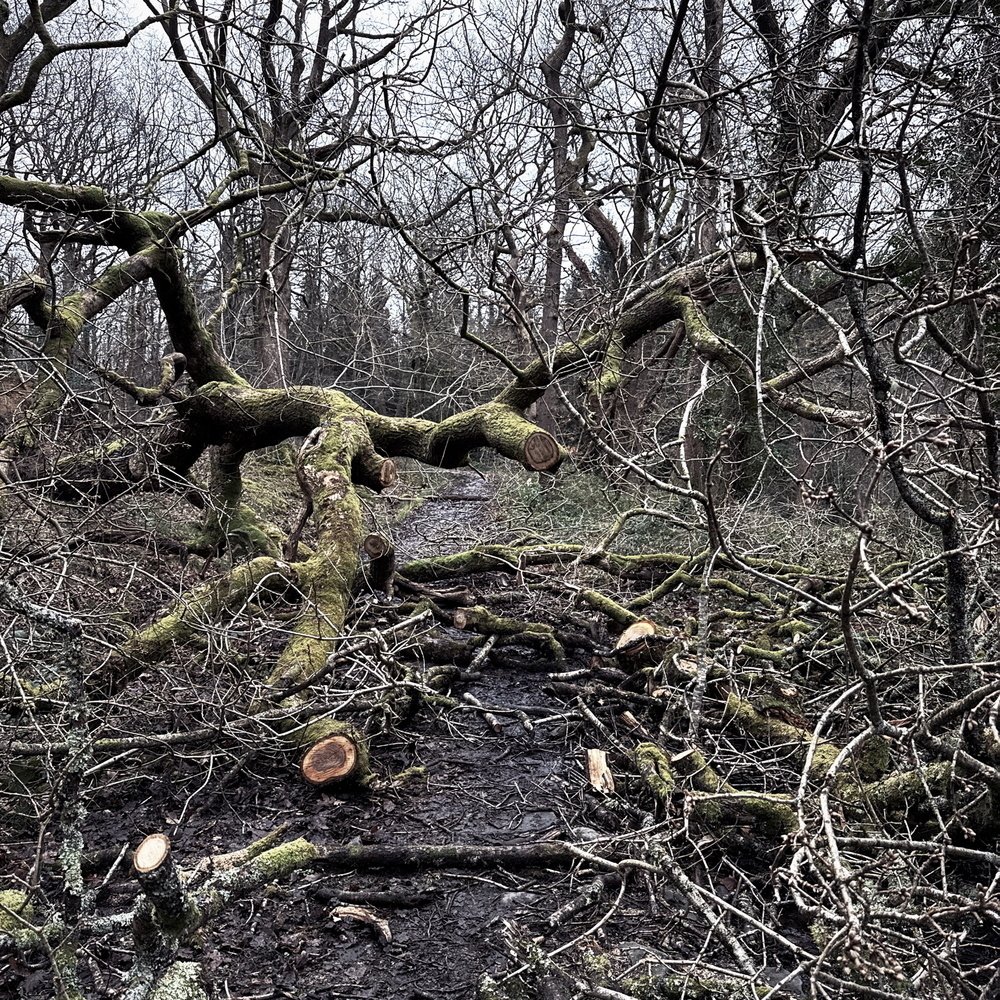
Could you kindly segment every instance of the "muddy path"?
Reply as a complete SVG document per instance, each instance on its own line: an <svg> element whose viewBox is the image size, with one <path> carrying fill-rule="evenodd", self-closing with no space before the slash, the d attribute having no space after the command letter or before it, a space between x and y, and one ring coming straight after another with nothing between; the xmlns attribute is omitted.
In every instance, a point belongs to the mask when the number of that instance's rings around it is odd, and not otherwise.
<svg viewBox="0 0 1000 1000"><path fill-rule="evenodd" d="M499 527L495 483L484 476L463 472L446 476L438 489L391 530L399 562L462 551L478 543L495 540Z"/></svg>
<svg viewBox="0 0 1000 1000"><path fill-rule="evenodd" d="M301 782L294 759L250 739L243 746L169 750L159 757L129 760L108 768L87 802L85 849L106 851L87 878L104 914L127 911L138 897L125 852L150 832L169 833L178 864L189 870L205 856L238 849L286 823L287 835L329 845L522 845L553 841L598 845L620 833L621 822L587 786L584 750L594 742L576 711L545 691L547 674L562 667L526 649L515 666L488 658L452 689L453 707L429 707L370 736L375 779L368 788L313 789ZM237 902L180 956L200 962L215 997L236 1000L367 998L394 1000L477 996L487 976L499 982L519 969L526 953L559 947L583 934L571 951L601 954L625 941L640 949L663 937L662 919L650 924L647 888L637 879L609 910L605 886L578 915L551 919L602 873L584 861L552 868L314 871ZM492 482L479 476L457 473L392 531L401 560L464 550L503 531ZM142 705L171 695L174 730L201 725L210 691L240 680L228 664L182 661L139 678L124 714L114 720L122 731L144 732ZM484 602L526 618L546 613L539 600L511 575L502 573L473 582ZM125 953L97 944L87 950L83 971L87 997L119 996ZM51 997L53 985L43 965L33 970L13 961L0 967L0 997ZM30 877L38 838L29 825L7 837L2 866L13 881ZM522 984L522 996L569 997L571 986L555 973L534 978L514 977L507 986ZM44 859L41 889L56 899L61 889L55 857ZM501 711L492 719L460 700L466 694ZM236 692L215 696L220 701L237 700Z"/></svg>

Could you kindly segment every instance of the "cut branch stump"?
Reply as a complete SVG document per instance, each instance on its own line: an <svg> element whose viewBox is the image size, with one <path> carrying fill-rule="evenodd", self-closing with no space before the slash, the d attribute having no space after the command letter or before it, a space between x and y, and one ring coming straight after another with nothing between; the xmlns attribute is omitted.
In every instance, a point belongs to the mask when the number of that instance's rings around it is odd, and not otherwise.
<svg viewBox="0 0 1000 1000"><path fill-rule="evenodd" d="M365 568L365 575L370 589L384 592L389 599L393 596L396 561L394 546L389 538L377 533L366 535L361 548L370 559Z"/></svg>
<svg viewBox="0 0 1000 1000"><path fill-rule="evenodd" d="M155 833L146 837L137 847L133 856L133 866L142 890L152 905L163 928L180 930L186 923L192 911L192 904L183 886L180 875L171 853L171 843L169 837L161 833Z"/></svg>
<svg viewBox="0 0 1000 1000"><path fill-rule="evenodd" d="M539 430L529 434L524 443L524 464L534 470L539 471L545 471L552 470L560 464L562 457L558 443L549 433Z"/></svg>
<svg viewBox="0 0 1000 1000"><path fill-rule="evenodd" d="M317 787L323 787L346 780L358 770L359 754L358 742L344 733L338 733L319 740L309 749L303 758L300 767L303 778L309 783Z"/></svg>

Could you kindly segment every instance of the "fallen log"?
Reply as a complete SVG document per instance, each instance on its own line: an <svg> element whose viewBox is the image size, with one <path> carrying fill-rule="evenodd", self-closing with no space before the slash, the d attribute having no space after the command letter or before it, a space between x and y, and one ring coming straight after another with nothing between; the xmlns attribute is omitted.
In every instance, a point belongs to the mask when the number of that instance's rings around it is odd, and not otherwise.
<svg viewBox="0 0 1000 1000"><path fill-rule="evenodd" d="M497 846L456 844L445 845L410 844L396 845L340 845L318 848L311 866L318 868L380 868L413 869L454 868L470 869L546 867L571 863L580 860L568 844L557 842L537 842L520 845Z"/></svg>

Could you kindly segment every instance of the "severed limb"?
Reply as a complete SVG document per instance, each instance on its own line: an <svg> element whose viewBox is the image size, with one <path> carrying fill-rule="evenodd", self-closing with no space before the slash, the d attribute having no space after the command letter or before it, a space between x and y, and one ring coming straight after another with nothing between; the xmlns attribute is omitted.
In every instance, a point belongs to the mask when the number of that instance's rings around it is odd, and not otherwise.
<svg viewBox="0 0 1000 1000"><path fill-rule="evenodd" d="M527 623L512 619L498 617L482 606L457 608L453 617L453 623L456 628L473 631L493 637L503 637L511 641L530 643L547 649L558 663L565 663L566 653L554 627L540 623Z"/></svg>
<svg viewBox="0 0 1000 1000"><path fill-rule="evenodd" d="M235 568L225 578L199 586L178 598L159 619L121 645L116 663L112 668L114 682L123 683L146 663L156 662L166 657L174 647L187 641L200 632L217 624L226 617L237 614L254 595L263 590L283 591L297 582L297 574L288 563L268 557L258 557L249 563Z"/></svg>
<svg viewBox="0 0 1000 1000"><path fill-rule="evenodd" d="M363 540L362 547L369 560L365 568L365 578L370 590L383 592L390 600L393 596L396 561L395 549L391 540L382 534L372 533Z"/></svg>

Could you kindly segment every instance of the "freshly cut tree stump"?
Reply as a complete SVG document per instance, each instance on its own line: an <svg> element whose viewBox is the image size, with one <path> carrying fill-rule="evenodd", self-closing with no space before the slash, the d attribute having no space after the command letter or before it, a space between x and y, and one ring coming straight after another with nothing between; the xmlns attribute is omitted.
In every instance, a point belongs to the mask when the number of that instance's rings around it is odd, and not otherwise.
<svg viewBox="0 0 1000 1000"><path fill-rule="evenodd" d="M658 662L667 646L672 642L670 637L659 632L655 623L646 619L641 619L629 625L621 634L614 647L614 653L622 664L627 663L631 669L636 669L646 663L652 664Z"/></svg>
<svg viewBox="0 0 1000 1000"><path fill-rule="evenodd" d="M308 750L301 763L301 772L305 780L314 786L321 787L345 780L356 771L358 760L358 748L354 740L342 734L334 734L317 742Z"/></svg>

